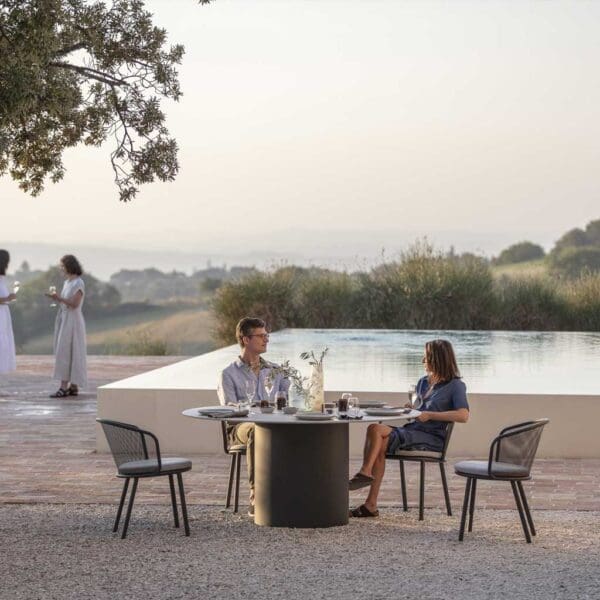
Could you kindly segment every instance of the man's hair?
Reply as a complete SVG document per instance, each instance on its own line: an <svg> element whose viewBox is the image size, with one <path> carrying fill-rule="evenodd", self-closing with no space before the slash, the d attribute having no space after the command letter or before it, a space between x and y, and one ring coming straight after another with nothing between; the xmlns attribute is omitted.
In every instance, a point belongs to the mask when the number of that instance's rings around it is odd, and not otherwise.
<svg viewBox="0 0 600 600"><path fill-rule="evenodd" d="M431 370L430 381L433 383L444 383L460 376L453 348L449 341L441 339L436 339L426 343L425 348L425 356Z"/></svg>
<svg viewBox="0 0 600 600"><path fill-rule="evenodd" d="M10 259L10 257L9 252L3 249L0 249L0 275L5 275Z"/></svg>
<svg viewBox="0 0 600 600"><path fill-rule="evenodd" d="M259 318L247 317L243 317L238 323L236 327L236 338L241 348L245 347L244 346L242 338L246 337L251 335L254 329L262 328L266 328L266 322Z"/></svg>
<svg viewBox="0 0 600 600"><path fill-rule="evenodd" d="M73 255L66 255L61 258L61 262L64 267L66 272L71 275L75 275L80 276L83 274L83 270L77 258Z"/></svg>

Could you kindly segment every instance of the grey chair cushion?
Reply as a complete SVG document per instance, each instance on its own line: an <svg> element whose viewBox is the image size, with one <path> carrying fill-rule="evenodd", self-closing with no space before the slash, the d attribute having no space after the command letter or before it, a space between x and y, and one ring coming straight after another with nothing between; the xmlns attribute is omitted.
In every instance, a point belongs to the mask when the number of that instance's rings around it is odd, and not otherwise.
<svg viewBox="0 0 600 600"><path fill-rule="evenodd" d="M421 457L423 458L438 459L442 459L442 453L440 452L421 450L416 450L398 449L392 454L386 455L389 457L396 457L417 458Z"/></svg>
<svg viewBox="0 0 600 600"><path fill-rule="evenodd" d="M158 461L155 459L145 459L147 460L130 461L121 465L118 470L121 475L136 475L149 474L153 472L158 472ZM161 458L161 469L160 473L166 473L191 469L192 465L190 459L174 457L175 458Z"/></svg>
<svg viewBox="0 0 600 600"><path fill-rule="evenodd" d="M526 467L509 463L499 462L494 462L492 465L492 475L495 477L511 479L521 478L525 478L529 477L529 472ZM455 472L460 475L470 476L482 478L488 478L488 461L467 460L459 462L454 465Z"/></svg>

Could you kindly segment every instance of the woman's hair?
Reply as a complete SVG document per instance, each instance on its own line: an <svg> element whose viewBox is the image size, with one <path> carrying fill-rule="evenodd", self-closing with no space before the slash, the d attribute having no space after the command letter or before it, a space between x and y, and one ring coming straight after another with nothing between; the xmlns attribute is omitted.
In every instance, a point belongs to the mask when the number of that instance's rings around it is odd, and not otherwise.
<svg viewBox="0 0 600 600"><path fill-rule="evenodd" d="M75 275L80 276L83 274L83 270L77 258L73 255L66 255L61 258L61 262L64 267L66 272L71 275Z"/></svg>
<svg viewBox="0 0 600 600"><path fill-rule="evenodd" d="M432 384L449 381L460 376L453 348L449 341L441 339L437 339L425 343L425 359L430 371L429 379Z"/></svg>
<svg viewBox="0 0 600 600"><path fill-rule="evenodd" d="M10 259L10 257L9 252L3 249L0 249L0 275L5 275L6 273Z"/></svg>

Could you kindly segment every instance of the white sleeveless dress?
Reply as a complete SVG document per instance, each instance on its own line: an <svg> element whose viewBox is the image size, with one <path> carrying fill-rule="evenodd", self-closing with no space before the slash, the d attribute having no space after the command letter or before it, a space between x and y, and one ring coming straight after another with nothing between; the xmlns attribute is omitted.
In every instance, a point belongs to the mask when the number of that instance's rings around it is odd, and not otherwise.
<svg viewBox="0 0 600 600"><path fill-rule="evenodd" d="M2 303L0 306L0 374L10 372L16 370L16 365L15 348L13 331L9 305ZM7 297L10 293L6 284L6 279L4 275L0 275L0 297Z"/></svg>
<svg viewBox="0 0 600 600"><path fill-rule="evenodd" d="M78 307L73 309L60 302L55 324L54 339L55 365L54 378L63 381L67 381L85 389L87 385L86 340L86 330L82 312L83 296ZM85 295L85 287L82 279L78 277L72 280L65 280L60 296L71 300L79 290Z"/></svg>

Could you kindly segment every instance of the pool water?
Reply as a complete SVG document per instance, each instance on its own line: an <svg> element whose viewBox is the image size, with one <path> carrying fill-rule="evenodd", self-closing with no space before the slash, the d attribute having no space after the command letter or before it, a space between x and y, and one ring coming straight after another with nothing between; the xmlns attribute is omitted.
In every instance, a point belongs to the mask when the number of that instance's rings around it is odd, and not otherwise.
<svg viewBox="0 0 600 600"><path fill-rule="evenodd" d="M329 351L324 361L325 389L353 391L404 391L424 373L421 361L425 342L437 338L447 339L454 345L459 368L470 392L489 393L600 395L600 383L598 375L600 364L600 333L566 332L445 331L379 330L286 329L272 334L266 358L278 362L287 359L307 376L310 372L309 364L298 357L302 352L314 350L316 354L327 346ZM237 352L236 347L230 347L228 353Z"/></svg>

